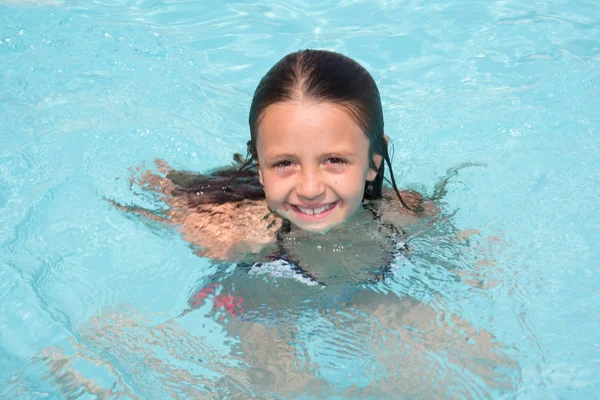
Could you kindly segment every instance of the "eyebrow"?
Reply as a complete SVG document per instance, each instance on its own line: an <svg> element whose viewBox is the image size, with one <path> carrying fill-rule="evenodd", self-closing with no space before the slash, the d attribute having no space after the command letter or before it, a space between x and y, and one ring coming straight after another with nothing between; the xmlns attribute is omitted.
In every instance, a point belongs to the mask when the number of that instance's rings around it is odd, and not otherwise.
<svg viewBox="0 0 600 400"><path fill-rule="evenodd" d="M332 157L350 157L355 155L355 153L351 152L332 152L328 153L325 153L321 155L325 158Z"/></svg>
<svg viewBox="0 0 600 400"><path fill-rule="evenodd" d="M291 158L298 158L294 155L289 153L285 153L283 154L274 154L276 155L267 154L265 158L269 160L275 160Z"/></svg>
<svg viewBox="0 0 600 400"><path fill-rule="evenodd" d="M351 157L355 155L353 152L331 152L327 153L324 153L319 156L320 158L341 157ZM283 153L285 154L266 155L265 159L266 158L269 160L275 160L291 158L295 159L297 156L293 154L289 153Z"/></svg>

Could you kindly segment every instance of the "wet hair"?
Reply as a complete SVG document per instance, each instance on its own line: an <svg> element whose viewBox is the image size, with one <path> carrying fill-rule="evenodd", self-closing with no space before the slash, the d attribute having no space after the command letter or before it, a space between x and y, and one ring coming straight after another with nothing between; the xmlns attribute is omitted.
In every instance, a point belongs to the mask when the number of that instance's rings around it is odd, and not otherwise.
<svg viewBox="0 0 600 400"><path fill-rule="evenodd" d="M205 198L196 200L205 203L220 203L239 200L264 198L264 193L258 181L256 144L259 124L269 107L273 104L290 101L308 100L338 104L346 108L368 138L370 144L369 157L371 168L377 169L377 177L372 181L366 182L363 199L370 200L380 199L385 178L385 163L389 168L390 182L404 208L414 210L407 206L397 188L393 172L387 143L384 134L384 122L380 93L374 80L365 68L355 61L339 53L321 50L303 50L287 55L274 65L260 81L254 93L249 115L250 139L247 144L247 155L244 160L237 155L238 166L220 170L207 175L198 175L195 183L191 185L183 185L182 178L178 176L181 185L174 181L178 188L172 193L176 195L182 191L197 191L198 185L206 189L212 186L212 190L207 190ZM381 154L383 161L378 168L374 165L373 154Z"/></svg>
<svg viewBox="0 0 600 400"><path fill-rule="evenodd" d="M273 104L287 101L312 100L318 102L328 102L341 105L347 109L368 138L370 144L369 157L371 168L378 170L376 178L365 185L364 199L373 200L382 198L382 188L385 177L385 162L390 168L391 184L404 207L408 208L404 202L397 188L391 165L388 147L384 134L384 121L380 93L374 80L367 70L355 61L339 53L321 50L304 50L289 54L273 66L261 80L254 94L249 116L251 138L248 144L248 151L252 158L256 160L256 144L259 124L266 111ZM377 169L373 160L373 154L380 154L384 160Z"/></svg>

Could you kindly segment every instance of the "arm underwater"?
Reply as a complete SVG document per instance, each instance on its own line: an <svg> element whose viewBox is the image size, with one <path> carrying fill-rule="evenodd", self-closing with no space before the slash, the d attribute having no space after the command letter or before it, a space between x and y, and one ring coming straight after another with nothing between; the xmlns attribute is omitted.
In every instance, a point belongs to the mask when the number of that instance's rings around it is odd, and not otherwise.
<svg viewBox="0 0 600 400"><path fill-rule="evenodd" d="M125 205L109 200L116 208L161 222L178 226L185 240L197 246L197 255L219 260L238 260L249 254L268 252L275 243L277 234L283 226L283 219L271 211L267 206L263 189L258 178L257 164L251 163L240 154L236 153L232 165L206 173L175 170L162 160L155 160L159 173L146 171L141 177L131 180L142 188L159 194L162 201L169 207L158 212L133 205ZM433 196L426 197L413 190L399 190L397 194L392 188L384 188L381 199L364 201L375 205L383 221L402 229L419 221L434 218L439 214L438 204L447 192L446 185L463 168L483 164L466 163L453 168L435 185Z"/></svg>

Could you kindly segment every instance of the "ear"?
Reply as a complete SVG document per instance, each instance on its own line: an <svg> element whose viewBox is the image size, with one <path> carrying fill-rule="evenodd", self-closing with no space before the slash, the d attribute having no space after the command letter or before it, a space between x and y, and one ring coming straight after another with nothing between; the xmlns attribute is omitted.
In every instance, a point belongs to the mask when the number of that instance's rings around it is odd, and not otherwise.
<svg viewBox="0 0 600 400"><path fill-rule="evenodd" d="M259 182L263 187L264 185L263 178L261 170L258 164L257 163L258 173Z"/></svg>
<svg viewBox="0 0 600 400"><path fill-rule="evenodd" d="M368 172L367 179L367 181L373 181L376 177L380 166L383 160L383 156L377 153L373 154L373 161L376 167L376 169L374 169L370 168ZM389 144L389 139L387 135L384 135L383 138L385 142L386 148Z"/></svg>
<svg viewBox="0 0 600 400"><path fill-rule="evenodd" d="M370 168L369 169L367 176L367 181L373 181L377 176L379 168L380 167L384 157L379 154L373 154L373 161L375 165L376 169Z"/></svg>

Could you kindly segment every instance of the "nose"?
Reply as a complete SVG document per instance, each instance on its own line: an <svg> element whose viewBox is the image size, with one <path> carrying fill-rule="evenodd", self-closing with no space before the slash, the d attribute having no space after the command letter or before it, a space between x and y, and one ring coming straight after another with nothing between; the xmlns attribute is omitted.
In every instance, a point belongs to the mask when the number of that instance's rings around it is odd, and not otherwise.
<svg viewBox="0 0 600 400"><path fill-rule="evenodd" d="M325 194L325 185L322 179L321 174L317 171L311 170L304 171L300 176L300 180L297 185L296 190L297 195L301 198L308 200L314 200L320 197Z"/></svg>

